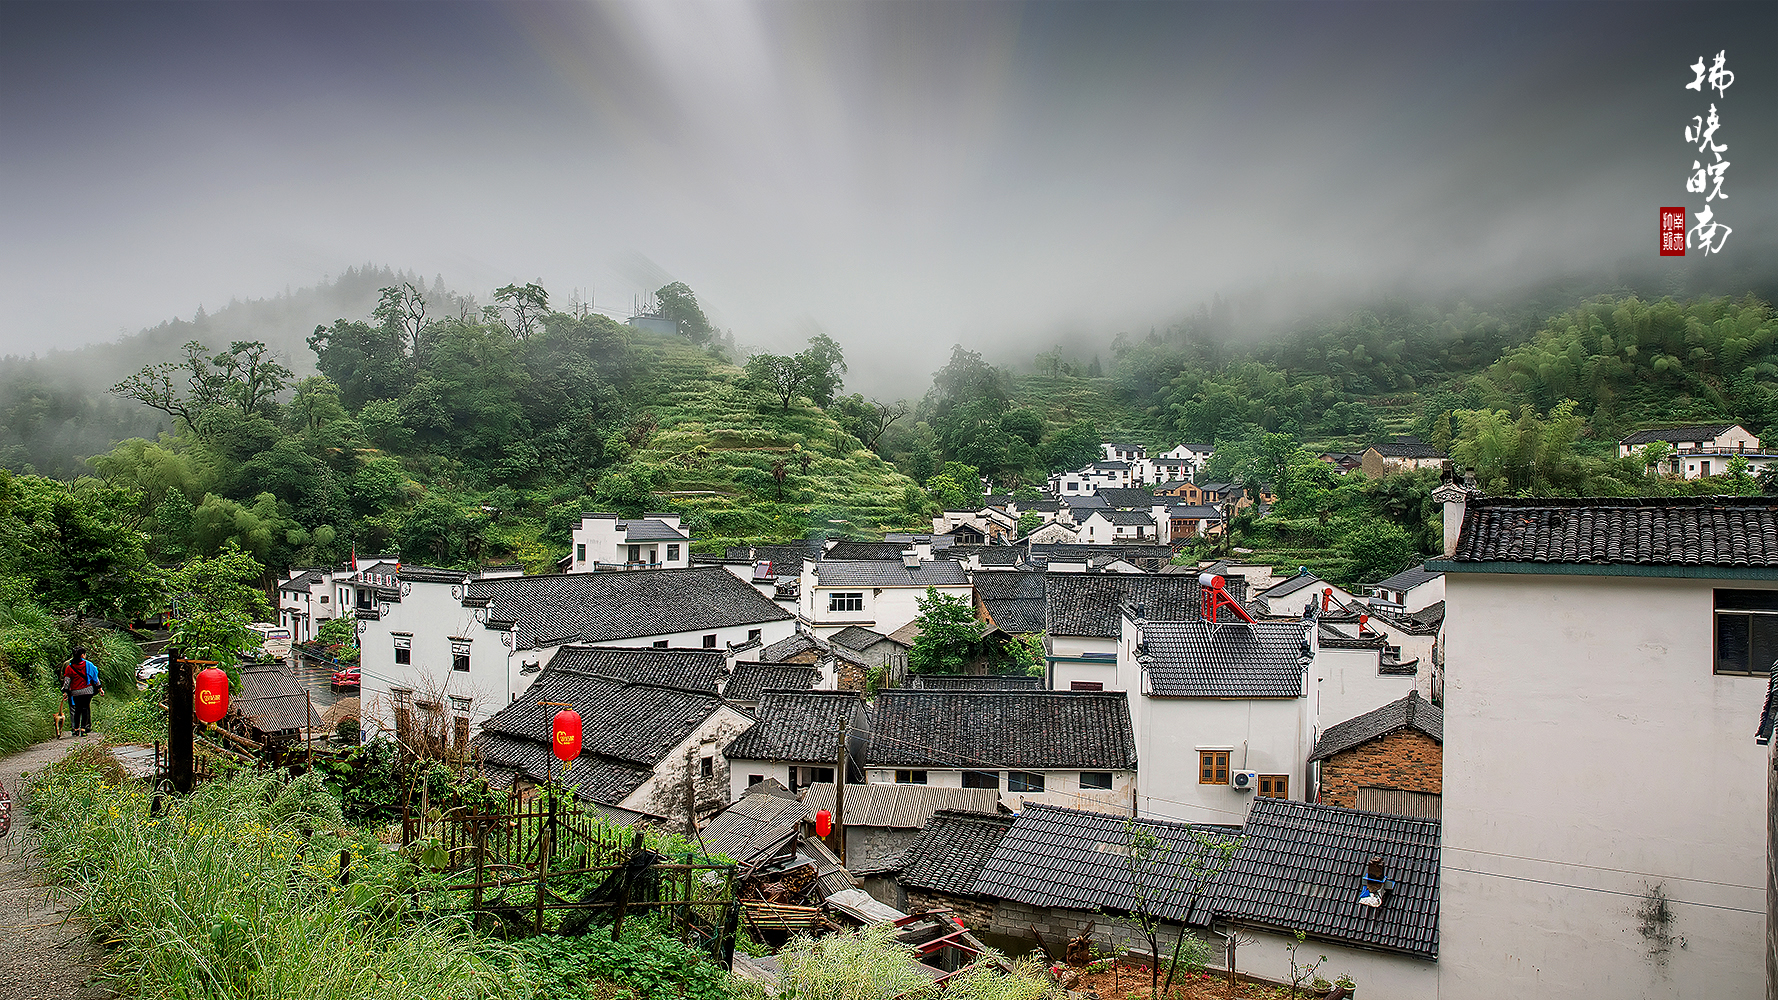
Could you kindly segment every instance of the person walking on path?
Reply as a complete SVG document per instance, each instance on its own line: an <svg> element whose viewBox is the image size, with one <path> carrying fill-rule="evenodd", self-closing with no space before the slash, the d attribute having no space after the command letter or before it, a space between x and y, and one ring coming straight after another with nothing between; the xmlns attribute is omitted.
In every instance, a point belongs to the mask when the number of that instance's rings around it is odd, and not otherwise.
<svg viewBox="0 0 1778 1000"><path fill-rule="evenodd" d="M83 647L75 647L72 651L71 660L64 669L61 684L71 706L70 726L73 736L85 735L91 731L91 702L94 696L102 692L102 686L99 680L98 667L85 658Z"/></svg>

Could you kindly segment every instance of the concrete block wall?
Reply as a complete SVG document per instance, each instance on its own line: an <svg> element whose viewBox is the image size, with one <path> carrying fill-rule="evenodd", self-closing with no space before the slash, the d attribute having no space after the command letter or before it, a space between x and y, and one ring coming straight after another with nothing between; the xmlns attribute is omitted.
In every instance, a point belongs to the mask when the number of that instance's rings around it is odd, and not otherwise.
<svg viewBox="0 0 1778 1000"><path fill-rule="evenodd" d="M1413 730L1403 730L1337 754L1322 763L1320 771L1320 793L1323 804L1354 808L1357 788L1364 786L1382 787L1433 794L1442 794L1442 744L1423 733Z"/></svg>

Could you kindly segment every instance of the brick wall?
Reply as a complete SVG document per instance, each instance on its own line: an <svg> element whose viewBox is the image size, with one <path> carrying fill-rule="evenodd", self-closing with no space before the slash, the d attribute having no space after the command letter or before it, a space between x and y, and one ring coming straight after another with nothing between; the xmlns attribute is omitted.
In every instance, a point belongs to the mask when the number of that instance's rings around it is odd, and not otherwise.
<svg viewBox="0 0 1778 1000"><path fill-rule="evenodd" d="M957 896L910 887L906 889L906 911L910 913L934 909L947 909L971 931L982 933L988 932L993 922L995 906L994 901Z"/></svg>
<svg viewBox="0 0 1778 1000"><path fill-rule="evenodd" d="M1336 754L1322 763L1320 773L1320 793L1324 804L1354 808L1357 789L1363 785L1442 795L1442 747L1439 742L1416 730L1403 730Z"/></svg>

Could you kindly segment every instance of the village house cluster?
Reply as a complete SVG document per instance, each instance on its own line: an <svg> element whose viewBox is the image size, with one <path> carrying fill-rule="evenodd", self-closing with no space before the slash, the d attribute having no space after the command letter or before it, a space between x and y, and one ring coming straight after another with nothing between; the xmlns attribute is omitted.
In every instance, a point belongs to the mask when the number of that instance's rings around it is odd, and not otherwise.
<svg viewBox="0 0 1778 1000"><path fill-rule="evenodd" d="M1184 857L1203 850L1193 830L1235 839L1231 857L1170 882L1144 905L1227 951L1246 974L1287 979L1297 932L1370 997L1756 996L1765 980L1767 749L1778 635L1778 500L1767 498L1537 500L1489 497L1451 476L1433 495L1444 510L1444 551L1356 593L1314 576L1233 561L1174 566L1177 542L1222 532L1237 511L1268 509L1263 486L1195 481L1212 449L1188 443L1151 460L1141 446L1106 443L1104 461L1053 479L1045 500L989 494L978 511L943 511L928 534L732 548L719 557L699 555L674 515L585 513L558 575L444 571L372 557L353 570L298 570L281 587L283 622L302 641L328 617L354 619L362 655L361 725L366 739L431 724L505 788L561 779L610 817L693 830L766 871L812 864L814 891L837 907L899 913L944 906L976 933L1091 938L1105 949L1134 946L1127 843L1136 829ZM929 675L909 671L921 598L932 592L968 600L985 639L1042 636L1043 664L1026 674ZM1671 442L1680 475L1726 454L1763 454L1738 426L1632 434L1623 447ZM1327 462L1370 476L1445 463L1424 443L1397 440ZM584 720L585 748L564 774L550 752L552 707L570 703ZM818 838L815 816L832 813L835 831Z"/></svg>

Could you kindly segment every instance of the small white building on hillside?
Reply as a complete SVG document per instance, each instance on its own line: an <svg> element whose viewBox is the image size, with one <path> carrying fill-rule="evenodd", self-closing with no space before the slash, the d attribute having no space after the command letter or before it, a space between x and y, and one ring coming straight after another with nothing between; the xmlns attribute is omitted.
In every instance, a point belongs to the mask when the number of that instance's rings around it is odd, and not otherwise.
<svg viewBox="0 0 1778 1000"><path fill-rule="evenodd" d="M904 560L829 560L804 562L800 583L801 615L821 635L857 625L887 635L913 622L919 615L918 601L926 596L927 589L972 601L971 582L958 562L946 559L923 562L911 557Z"/></svg>
<svg viewBox="0 0 1778 1000"><path fill-rule="evenodd" d="M1619 441L1619 457L1627 457L1655 442L1664 442L1672 448L1672 455L1659 471L1692 479L1725 473L1732 457L1741 456L1747 461L1752 472L1758 473L1778 461L1778 453L1762 450L1760 439L1737 423L1661 428L1636 431Z"/></svg>
<svg viewBox="0 0 1778 1000"><path fill-rule="evenodd" d="M679 515L672 513L650 513L639 519L620 519L616 513L583 513L580 525L574 530L571 553L561 562L566 572L582 572L641 569L684 568L690 565L691 538L682 530Z"/></svg>
<svg viewBox="0 0 1778 1000"><path fill-rule="evenodd" d="M1438 996L1443 1000L1746 997L1765 996L1768 756L1751 738L1778 653L1778 498L1506 499L1475 497L1449 484L1433 494L1446 502L1447 557L1427 564L1446 573L1443 825Z"/></svg>

